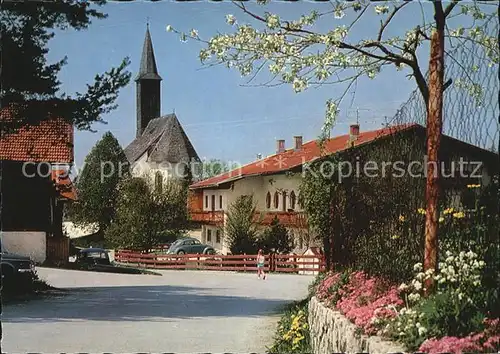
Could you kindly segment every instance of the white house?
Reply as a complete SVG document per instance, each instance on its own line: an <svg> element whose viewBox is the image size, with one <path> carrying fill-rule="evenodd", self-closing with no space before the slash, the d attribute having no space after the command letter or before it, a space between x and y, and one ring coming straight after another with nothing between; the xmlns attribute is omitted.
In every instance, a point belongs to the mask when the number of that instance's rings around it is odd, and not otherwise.
<svg viewBox="0 0 500 354"><path fill-rule="evenodd" d="M329 139L324 143L322 151L315 140L303 144L301 135L294 137L294 147L286 149L284 140L278 140L276 154L258 160L226 173L190 185L191 193L189 203L190 217L200 225L198 232L201 241L211 245L224 253L228 252L228 246L224 243L223 231L227 216L228 206L240 196L252 194L261 225L266 226L276 217L294 235L296 252L302 252L309 247L316 246L313 235L309 232L306 219L299 202L299 188L302 178L302 172L306 164L327 156L364 145L375 143L385 144L390 139L398 139L395 133L416 134L422 142L421 147L425 149L425 128L417 124L394 126L360 133L359 125L353 123L348 134ZM443 151L460 151L460 155L466 156L473 161L490 161L486 166L495 166L491 161L498 161L499 155L443 135ZM483 168L481 184L488 185L491 173ZM464 187L470 180L464 180L459 183ZM456 193L461 198L463 188ZM457 154L453 159L459 159Z"/></svg>

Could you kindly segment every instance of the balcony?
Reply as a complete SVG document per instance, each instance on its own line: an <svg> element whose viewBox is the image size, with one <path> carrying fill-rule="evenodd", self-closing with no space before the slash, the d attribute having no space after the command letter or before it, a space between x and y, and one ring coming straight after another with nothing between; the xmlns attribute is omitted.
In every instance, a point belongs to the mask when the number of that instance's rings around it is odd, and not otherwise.
<svg viewBox="0 0 500 354"><path fill-rule="evenodd" d="M307 228L307 220L303 212L256 212L255 214L254 221L262 225L270 225L274 218L277 217L281 225L288 227L298 228L302 229ZM224 222L224 211L213 211L191 210L189 212L192 221L213 225L222 225Z"/></svg>
<svg viewBox="0 0 500 354"><path fill-rule="evenodd" d="M224 212L222 211L214 211L190 210L189 213L192 221L201 222L206 224L219 225L223 223L224 221Z"/></svg>
<svg viewBox="0 0 500 354"><path fill-rule="evenodd" d="M260 221L262 225L270 225L274 218L277 217L281 225L286 227L303 228L307 228L307 220L303 212L257 212L256 215L256 221Z"/></svg>

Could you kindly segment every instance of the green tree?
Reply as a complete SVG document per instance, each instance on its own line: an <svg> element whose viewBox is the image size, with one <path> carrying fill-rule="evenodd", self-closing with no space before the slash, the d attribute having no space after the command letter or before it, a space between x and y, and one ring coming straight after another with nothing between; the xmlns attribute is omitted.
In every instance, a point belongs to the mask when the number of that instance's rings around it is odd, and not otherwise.
<svg viewBox="0 0 500 354"><path fill-rule="evenodd" d="M102 115L116 108L115 103L119 90L128 84L131 75L126 69L130 59L125 58L119 66L104 73L96 75L93 83L87 84L86 91L71 96L61 91L58 74L67 61L66 57L54 63L47 63L48 43L60 30L83 30L89 27L93 19L103 19L108 16L95 8L105 4L106 0L89 1L65 0L63 1L2 1L0 16L0 29L1 37L0 54L2 58L1 69L2 74L0 96L2 107L15 106L14 114L16 119L2 124L2 132L7 132L25 125L35 125L51 116L62 118L82 130L91 130L91 123L102 121Z"/></svg>
<svg viewBox="0 0 500 354"><path fill-rule="evenodd" d="M231 252L233 254L255 254L257 250L257 224L254 220L256 208L251 196L240 196L228 207L227 220L224 234Z"/></svg>
<svg viewBox="0 0 500 354"><path fill-rule="evenodd" d="M200 179L202 180L210 178L219 175L223 173L228 172L239 167L239 165L235 163L231 163L218 159L212 159L203 161L202 165L202 169Z"/></svg>
<svg viewBox="0 0 500 354"><path fill-rule="evenodd" d="M175 181L168 181L158 189L150 179L142 177L131 177L123 180L119 187L119 192L116 210L116 217L105 234L106 241L112 246L119 248L128 248L145 250L159 244L165 234L180 234L185 230L187 223L186 187L183 183Z"/></svg>
<svg viewBox="0 0 500 354"><path fill-rule="evenodd" d="M101 139L95 145L87 156L82 170L78 177L76 184L78 195L78 201L70 205L68 212L68 218L72 221L83 226L97 223L101 232L104 232L114 219L118 192L117 188L121 179L129 174L129 165L124 152L117 140L111 132L106 132Z"/></svg>
<svg viewBox="0 0 500 354"><path fill-rule="evenodd" d="M281 224L276 216L272 221L269 227L260 235L259 240L259 246L263 249L265 253L275 252L281 254L289 254L293 248L293 239L286 228Z"/></svg>

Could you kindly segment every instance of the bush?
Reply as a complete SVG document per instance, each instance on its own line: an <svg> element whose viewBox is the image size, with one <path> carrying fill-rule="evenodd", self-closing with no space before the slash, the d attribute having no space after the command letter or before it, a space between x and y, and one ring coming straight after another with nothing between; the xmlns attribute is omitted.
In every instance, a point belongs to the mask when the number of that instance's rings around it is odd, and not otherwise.
<svg viewBox="0 0 500 354"><path fill-rule="evenodd" d="M279 218L275 217L268 228L263 232L259 238L258 245L265 253L275 252L279 254L289 254L293 248L293 239L286 228L280 224L278 219Z"/></svg>
<svg viewBox="0 0 500 354"><path fill-rule="evenodd" d="M2 285L2 295L3 299L9 299L24 296L36 294L45 291L54 289L44 281L40 279L36 271L29 277L20 277L16 279L10 284L4 283Z"/></svg>
<svg viewBox="0 0 500 354"><path fill-rule="evenodd" d="M471 251L467 252L463 251L454 255L448 251L444 260L440 262L437 274L432 271L421 273L422 265L417 263L414 268L418 273L408 287L405 283L400 287L406 300L406 306L399 313L395 320L388 324L387 333L394 339L401 341L411 350L418 349L429 338L466 338L470 335L484 332L486 328L488 309L490 307L487 289L482 281L486 264L478 258L477 254ZM431 278L435 281L435 291L429 296L423 299L422 294L426 280ZM468 342L464 339L461 343L464 347ZM437 341L436 345L444 344Z"/></svg>
<svg viewBox="0 0 500 354"><path fill-rule="evenodd" d="M311 353L309 328L307 321L308 305L308 301L307 299L294 304L288 308L286 310L279 322L278 327L274 341L274 343L267 351L268 354L288 353L292 354L301 353Z"/></svg>
<svg viewBox="0 0 500 354"><path fill-rule="evenodd" d="M359 328L361 332L369 335L378 334L403 343L410 350L416 350L435 353L444 348L449 351L455 345L451 352L460 352L464 350L483 351L500 349L500 327L498 318L492 317L493 311L489 286L484 280L488 265L475 253L462 251L457 254L445 253L446 258L440 262L437 273L432 270L422 273L422 264L417 263L413 268L416 275L409 285L403 283L397 288L380 277L373 277L358 271L349 271L330 273L317 278L310 288L320 301L340 311ZM435 285L430 296L423 297L426 280L433 278Z"/></svg>
<svg viewBox="0 0 500 354"><path fill-rule="evenodd" d="M239 196L229 207L224 234L228 243L231 254L253 254L257 253L258 246L257 237L256 224L254 221L254 217L256 208L253 201L253 198L249 196Z"/></svg>

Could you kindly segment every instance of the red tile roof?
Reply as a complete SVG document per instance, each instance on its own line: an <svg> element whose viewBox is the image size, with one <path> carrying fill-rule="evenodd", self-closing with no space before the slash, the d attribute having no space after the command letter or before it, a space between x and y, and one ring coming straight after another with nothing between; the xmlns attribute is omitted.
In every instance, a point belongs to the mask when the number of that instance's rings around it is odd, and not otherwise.
<svg viewBox="0 0 500 354"><path fill-rule="evenodd" d="M56 170L52 170L52 180L54 181L56 189L59 193L62 198L72 200L77 200L77 195L75 187L72 182L69 176L67 171L62 169L58 169Z"/></svg>
<svg viewBox="0 0 500 354"><path fill-rule="evenodd" d="M201 181L195 183L190 186L191 189L215 187L221 184L240 179L247 176L280 173L313 161L323 156L329 155L340 152L348 148L349 135L343 135L329 139L325 142L324 151L321 152L316 140L310 141L302 145L302 149L297 151L293 149L288 150L248 164L226 173ZM419 126L418 124L407 124L394 126L372 131L360 132L355 144L355 146L371 142L379 138L383 137Z"/></svg>
<svg viewBox="0 0 500 354"><path fill-rule="evenodd" d="M72 125L60 119L53 119L42 122L35 126L29 126L23 127L13 133L3 134L0 138L0 160L26 161L33 162L70 163L74 161L73 150L73 129ZM8 121L11 117L11 111L5 108L0 111L0 121Z"/></svg>

